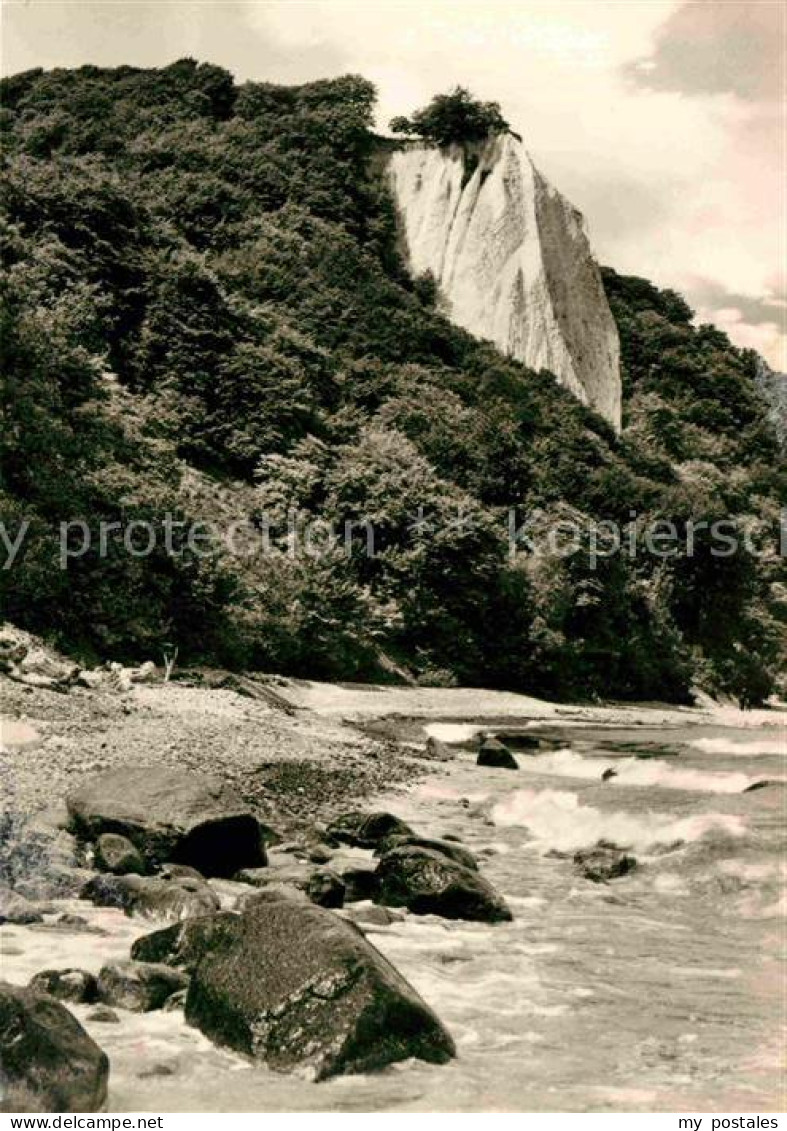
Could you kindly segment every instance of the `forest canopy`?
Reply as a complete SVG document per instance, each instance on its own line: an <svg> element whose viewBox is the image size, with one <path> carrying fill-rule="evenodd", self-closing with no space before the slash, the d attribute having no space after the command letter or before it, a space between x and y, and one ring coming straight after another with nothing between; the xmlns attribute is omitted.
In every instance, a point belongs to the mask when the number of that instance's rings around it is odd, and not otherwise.
<svg viewBox="0 0 787 1131"><path fill-rule="evenodd" d="M755 382L757 359L710 326L696 326L682 297L608 270L604 280L621 337L625 402L622 437L563 390L548 372L534 373L448 323L434 303L434 289L408 277L397 248L394 210L381 169L382 141L372 132L375 90L363 77L349 76L293 87L235 82L222 68L185 59L159 70L83 68L19 74L2 83L4 280L2 285L3 459L0 499L6 531L29 526L15 567L0 572L4 615L81 657L145 659L165 640L177 642L183 659L333 678L383 678L394 670L424 683L474 683L563 696L687 699L694 684L756 702L768 695L784 659L785 589L776 544L785 468ZM509 514L538 516L542 535L569 516L590 533L607 520L670 521L682 532L692 520L726 519L745 524L759 553L716 557L705 534L689 555L592 558L589 542L562 559L509 551ZM160 523L273 525L265 557L232 554L218 538L210 555L195 552L182 534L175 548L141 557L128 553L121 531L132 521ZM507 128L494 107L458 92L424 110L415 133L440 145L472 129ZM378 544L371 558L360 541L306 556L290 553L294 532L317 520L339 527L372 515ZM57 526L76 519L111 529L106 540L59 568Z"/></svg>

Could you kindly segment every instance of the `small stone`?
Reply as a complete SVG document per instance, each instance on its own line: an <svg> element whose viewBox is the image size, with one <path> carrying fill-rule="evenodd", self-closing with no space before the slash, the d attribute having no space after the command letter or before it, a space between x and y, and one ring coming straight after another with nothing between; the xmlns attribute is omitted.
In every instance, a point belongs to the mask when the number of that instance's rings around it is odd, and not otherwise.
<svg viewBox="0 0 787 1131"><path fill-rule="evenodd" d="M376 869L360 866L353 868L347 868L342 872L341 877L345 887L345 903L351 903L375 899L378 893L379 885Z"/></svg>
<svg viewBox="0 0 787 1131"><path fill-rule="evenodd" d="M503 768L513 770L519 770L518 764L511 751L495 738L487 738L482 742L477 759L477 765L494 768Z"/></svg>
<svg viewBox="0 0 787 1131"><path fill-rule="evenodd" d="M346 917L360 926L387 926L396 921L404 919L403 913L397 913L386 907L371 904L367 906L355 906L347 911Z"/></svg>
<svg viewBox="0 0 787 1131"><path fill-rule="evenodd" d="M323 907L333 909L342 908L345 898L345 885L342 879L334 872L328 869L324 869L316 872L311 876L307 884L306 893L311 902Z"/></svg>
<svg viewBox="0 0 787 1131"><path fill-rule="evenodd" d="M95 865L99 871L116 875L138 874L142 876L147 870L143 856L127 837L113 833L105 833L100 835L96 843L95 854Z"/></svg>
<svg viewBox="0 0 787 1131"><path fill-rule="evenodd" d="M109 964L103 967L98 975L98 987L100 998L104 1003L137 1012L148 1012L161 1008L171 995L188 986L188 976L164 964L126 961Z"/></svg>
<svg viewBox="0 0 787 1131"><path fill-rule="evenodd" d="M573 861L576 868L585 878L597 883L604 883L627 874L636 869L638 865L636 858L609 842L600 841L594 848L579 850L574 854Z"/></svg>
<svg viewBox="0 0 787 1131"><path fill-rule="evenodd" d="M46 970L34 975L29 984L31 989L39 993L46 993L59 1000L80 1003L92 1003L98 1000L98 989L96 977L87 971L71 968Z"/></svg>
<svg viewBox="0 0 787 1131"><path fill-rule="evenodd" d="M375 848L382 841L394 835L413 835L413 830L404 821L390 813L382 811L369 813L356 811L341 815L329 825L326 834L326 839L332 843L344 843L361 848Z"/></svg>
<svg viewBox="0 0 787 1131"><path fill-rule="evenodd" d="M86 1020L98 1023L120 1023L120 1017L113 1009L105 1005L98 1005L86 1015Z"/></svg>
<svg viewBox="0 0 787 1131"><path fill-rule="evenodd" d="M7 923L18 925L24 925L43 922L42 909L37 905L5 884L0 884L0 924Z"/></svg>
<svg viewBox="0 0 787 1131"><path fill-rule="evenodd" d="M175 1074L175 1069L168 1065L162 1064L157 1064L145 1069L137 1074L139 1079L158 1077L167 1077Z"/></svg>
<svg viewBox="0 0 787 1131"><path fill-rule="evenodd" d="M188 991L184 989L176 992L169 997L165 1002L162 1008L164 1012L176 1012L174 1011L184 1010Z"/></svg>

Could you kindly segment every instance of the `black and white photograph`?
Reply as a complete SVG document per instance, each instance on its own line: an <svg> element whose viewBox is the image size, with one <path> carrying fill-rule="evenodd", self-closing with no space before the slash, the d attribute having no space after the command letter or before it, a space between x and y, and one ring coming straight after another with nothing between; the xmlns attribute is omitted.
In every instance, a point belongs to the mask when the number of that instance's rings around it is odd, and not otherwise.
<svg viewBox="0 0 787 1131"><path fill-rule="evenodd" d="M256 1129L269 1117L415 1116L527 1114L532 1131L650 1128L657 1131L763 1131L784 1125L787 1061L787 3L777 0L1 0L0 586L0 1131Z"/></svg>

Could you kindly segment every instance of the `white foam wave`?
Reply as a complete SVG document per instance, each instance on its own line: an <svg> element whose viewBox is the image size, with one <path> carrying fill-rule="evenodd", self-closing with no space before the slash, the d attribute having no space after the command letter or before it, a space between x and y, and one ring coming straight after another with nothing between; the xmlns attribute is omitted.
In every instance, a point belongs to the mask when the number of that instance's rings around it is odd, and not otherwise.
<svg viewBox="0 0 787 1131"><path fill-rule="evenodd" d="M426 725L423 729L427 736L446 743L462 743L472 740L481 729L478 725L468 724L434 723Z"/></svg>
<svg viewBox="0 0 787 1131"><path fill-rule="evenodd" d="M570 851L592 844L602 838L643 851L654 845L698 840L711 830L720 830L735 836L742 835L745 827L742 819L736 815L704 814L678 819L668 815L653 813L607 812L580 804L578 797L571 792L552 790L517 790L493 807L491 817L498 826L519 826L527 828L536 841L546 848Z"/></svg>
<svg viewBox="0 0 787 1131"><path fill-rule="evenodd" d="M705 753L745 756L770 755L776 755L787 756L787 733L775 736L760 736L750 739L739 739L731 737L710 737L693 740L690 744L692 747Z"/></svg>
<svg viewBox="0 0 787 1131"><path fill-rule="evenodd" d="M738 772L714 772L674 766L657 759L647 760L634 758L618 759L586 758L567 748L542 755L520 760L520 769L526 772L600 781L605 770L614 770L615 776L608 781L610 785L656 786L692 791L719 793L740 793L757 779Z"/></svg>

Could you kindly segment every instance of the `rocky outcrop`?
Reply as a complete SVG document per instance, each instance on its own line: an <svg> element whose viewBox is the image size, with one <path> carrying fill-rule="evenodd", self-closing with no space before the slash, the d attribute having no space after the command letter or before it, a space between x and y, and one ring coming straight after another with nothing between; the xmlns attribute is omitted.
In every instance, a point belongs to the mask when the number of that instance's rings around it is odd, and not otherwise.
<svg viewBox="0 0 787 1131"><path fill-rule="evenodd" d="M435 914L446 918L496 922L512 920L512 915L506 903L492 885L477 872L450 859L441 852L421 847L407 846L395 849L382 857L377 872L379 887L378 901L385 905L406 908L415 914Z"/></svg>
<svg viewBox="0 0 787 1131"><path fill-rule="evenodd" d="M410 144L392 153L388 168L409 266L413 276L433 275L448 316L475 336L493 341L501 350L536 370L547 369L580 399L620 429L621 404L618 335L580 213L545 180L518 139L513 134L500 134L482 143L437 148Z"/></svg>
<svg viewBox="0 0 787 1131"><path fill-rule="evenodd" d="M109 1068L108 1058L68 1010L51 996L0 982L0 1065L2 1069L2 1087L0 1091L0 1111L62 1113L100 1111L106 1103Z"/></svg>
<svg viewBox="0 0 787 1131"><path fill-rule="evenodd" d="M140 852L149 870L168 860L192 865L205 875L228 877L244 867L256 867L265 863L265 850L260 825L239 796L219 779L163 766L134 766L127 765L109 771L89 780L68 795L67 804L73 831L84 839L94 841L108 832L125 836Z"/></svg>
<svg viewBox="0 0 787 1131"><path fill-rule="evenodd" d="M440 1064L455 1055L454 1042L419 995L353 925L312 904L294 902L264 893L249 901L242 914L225 913L157 933L135 944L135 953L154 954L192 972L185 1008L185 1018L218 1044L228 1046L280 1070L308 1069L318 1080L344 1073L368 1072L412 1056Z"/></svg>

